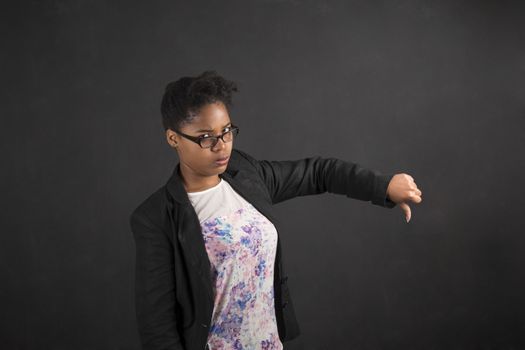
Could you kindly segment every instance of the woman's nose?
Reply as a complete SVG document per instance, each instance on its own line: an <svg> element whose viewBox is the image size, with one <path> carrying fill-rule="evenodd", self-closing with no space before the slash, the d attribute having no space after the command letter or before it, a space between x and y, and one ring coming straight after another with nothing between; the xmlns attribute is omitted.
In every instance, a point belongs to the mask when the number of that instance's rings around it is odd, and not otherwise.
<svg viewBox="0 0 525 350"><path fill-rule="evenodd" d="M217 151L221 150L226 147L226 143L220 138L219 138L216 144L213 148L216 152Z"/></svg>

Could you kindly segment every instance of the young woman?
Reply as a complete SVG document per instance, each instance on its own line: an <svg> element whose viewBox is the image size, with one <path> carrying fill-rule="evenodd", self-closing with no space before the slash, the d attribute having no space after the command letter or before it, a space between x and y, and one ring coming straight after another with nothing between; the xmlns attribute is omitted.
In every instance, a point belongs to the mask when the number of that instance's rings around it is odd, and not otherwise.
<svg viewBox="0 0 525 350"><path fill-rule="evenodd" d="M144 200L131 214L130 221L136 244L136 312L140 337L144 349L200 350L205 349L283 349L283 342L299 336L299 331L282 259L279 224L273 212L272 205L294 197L328 192L343 195L389 208L399 205L410 220L410 209L406 202L420 203L422 193L408 174L387 175L335 158L312 157L291 161L275 161L257 160L245 152L232 148L239 129L231 120L228 111L232 104L232 93L238 90L236 84L223 78L213 71L207 71L196 77L184 77L167 85L161 106L164 127L168 144L176 150L179 161L167 183Z"/></svg>

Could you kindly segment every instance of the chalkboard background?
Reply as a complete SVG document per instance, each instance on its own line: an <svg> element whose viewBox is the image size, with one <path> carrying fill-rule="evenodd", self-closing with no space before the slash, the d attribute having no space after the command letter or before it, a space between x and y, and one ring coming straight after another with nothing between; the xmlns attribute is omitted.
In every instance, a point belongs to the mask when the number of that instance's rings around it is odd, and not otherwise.
<svg viewBox="0 0 525 350"><path fill-rule="evenodd" d="M525 208L525 7L519 1L316 1L312 0L218 1L60 1L19 1L3 5L2 34L2 159L1 308L0 341L2 349L140 349L134 309L134 243L128 222L130 211L167 180L179 159L166 142L160 119L160 99L167 82L212 69L240 85L230 115L242 130L234 146L260 159L287 160L317 155L345 159L379 171L410 174L423 192L423 203L412 205L412 221L407 224L399 207L389 209L331 194L292 199L275 207L285 223L281 235L291 291L302 332L300 338L285 344L285 349L525 349L525 238L523 224Z"/></svg>

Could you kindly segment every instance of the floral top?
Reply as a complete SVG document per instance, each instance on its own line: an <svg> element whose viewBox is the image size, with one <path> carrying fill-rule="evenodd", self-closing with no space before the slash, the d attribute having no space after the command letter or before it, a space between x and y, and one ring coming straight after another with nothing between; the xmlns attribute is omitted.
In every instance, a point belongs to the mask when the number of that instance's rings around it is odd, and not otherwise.
<svg viewBox="0 0 525 350"><path fill-rule="evenodd" d="M278 350L283 349L278 333L275 315L273 284L274 263L277 245L277 232L274 225L254 207L236 192L222 177L218 185L201 192L189 192L188 196L196 211L200 221L205 245L211 265L211 273L215 295L212 319L208 340L210 350L242 349L246 350L273 349Z"/></svg>

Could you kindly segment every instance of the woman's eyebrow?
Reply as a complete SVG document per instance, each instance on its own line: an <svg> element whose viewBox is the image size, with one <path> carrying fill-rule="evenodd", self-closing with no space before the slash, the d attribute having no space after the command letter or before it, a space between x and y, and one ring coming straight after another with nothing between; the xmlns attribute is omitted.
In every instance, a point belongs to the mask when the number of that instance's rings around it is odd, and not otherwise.
<svg viewBox="0 0 525 350"><path fill-rule="evenodd" d="M202 130L198 130L195 132L211 132L214 130L210 130L200 129ZM230 125L231 124L233 123L230 122L223 127L224 128Z"/></svg>

